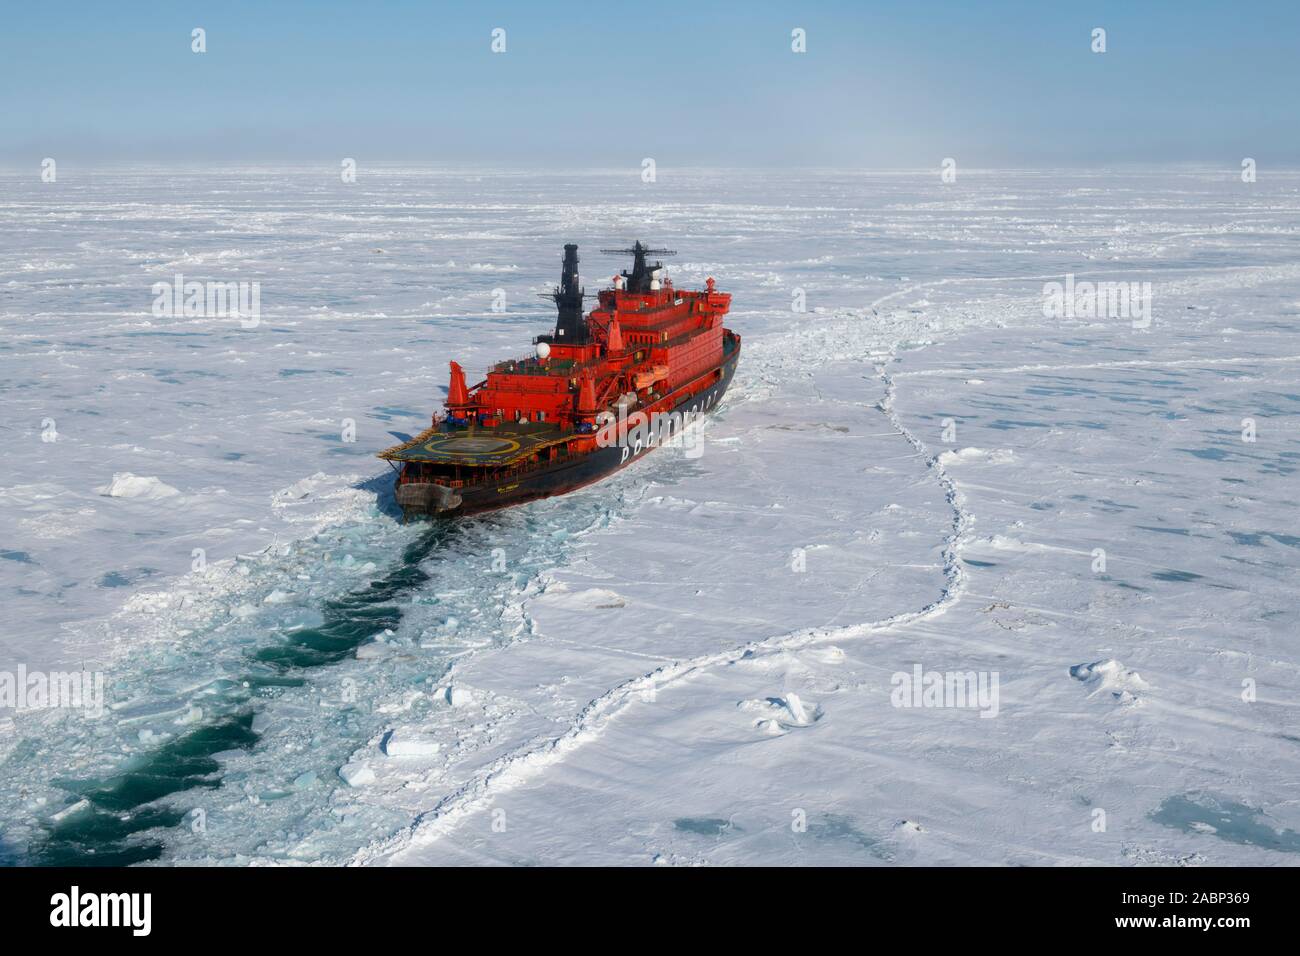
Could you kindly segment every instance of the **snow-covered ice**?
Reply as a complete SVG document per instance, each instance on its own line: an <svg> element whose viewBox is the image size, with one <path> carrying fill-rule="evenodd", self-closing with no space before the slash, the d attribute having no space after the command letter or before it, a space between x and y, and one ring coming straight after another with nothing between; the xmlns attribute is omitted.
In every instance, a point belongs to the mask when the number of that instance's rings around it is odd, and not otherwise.
<svg viewBox="0 0 1300 956"><path fill-rule="evenodd" d="M1 175L0 372L7 432L0 484L0 671L103 670L109 709L97 720L68 707L0 711L0 859L186 862L945 864L1295 863L1300 814L1290 790L1298 758L1296 469L1300 466L1300 174L1276 172L1244 185L1232 170L965 172L956 185L928 173L665 171L651 191L632 174L375 168L351 187L321 169L61 170L58 185ZM746 349L731 393L704 426L701 458L670 448L583 492L443 528L398 524L376 450L418 431L442 396L448 358L472 370L525 349L551 318L536 294L555 281L562 242L578 241L589 288L624 264L596 252L638 237L680 249L668 271L690 287L716 276ZM262 321L153 315L151 285L180 273L199 281L260 281ZM1045 317L1044 285L1065 278L1152 282L1152 320ZM993 720L961 696L965 679L998 676ZM899 707L895 678L919 667L935 694ZM115 813L119 835L86 823Z"/></svg>
<svg viewBox="0 0 1300 956"><path fill-rule="evenodd" d="M98 494L109 497L138 498L153 499L169 497L180 494L176 489L151 476L138 476L128 473L115 474L109 483L95 490Z"/></svg>

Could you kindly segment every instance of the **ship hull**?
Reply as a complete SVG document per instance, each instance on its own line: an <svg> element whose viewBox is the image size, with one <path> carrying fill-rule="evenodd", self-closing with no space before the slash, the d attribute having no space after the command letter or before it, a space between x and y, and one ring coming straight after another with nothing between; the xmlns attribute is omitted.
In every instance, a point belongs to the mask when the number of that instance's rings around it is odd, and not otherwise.
<svg viewBox="0 0 1300 956"><path fill-rule="evenodd" d="M639 460L659 446L652 442L639 450L621 445L599 448L577 458L566 460L523 476L515 476L505 484L486 483L457 489L453 499L443 490L408 484L398 486L398 501L407 520L436 517L463 517L565 494L602 480ZM734 376L740 352L738 347L719 368L721 374L713 384L689 396L665 411L687 415L701 415L713 411L721 400Z"/></svg>

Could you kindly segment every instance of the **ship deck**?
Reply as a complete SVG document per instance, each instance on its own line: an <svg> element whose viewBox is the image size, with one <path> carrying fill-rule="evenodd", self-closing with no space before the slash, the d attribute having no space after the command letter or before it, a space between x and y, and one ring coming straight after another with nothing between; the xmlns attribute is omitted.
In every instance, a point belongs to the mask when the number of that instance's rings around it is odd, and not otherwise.
<svg viewBox="0 0 1300 956"><path fill-rule="evenodd" d="M568 440L573 434L552 423L512 423L485 429L476 427L447 430L439 426L428 429L407 442L379 453L378 457L392 461L404 461L471 466L495 467L511 465L555 444Z"/></svg>

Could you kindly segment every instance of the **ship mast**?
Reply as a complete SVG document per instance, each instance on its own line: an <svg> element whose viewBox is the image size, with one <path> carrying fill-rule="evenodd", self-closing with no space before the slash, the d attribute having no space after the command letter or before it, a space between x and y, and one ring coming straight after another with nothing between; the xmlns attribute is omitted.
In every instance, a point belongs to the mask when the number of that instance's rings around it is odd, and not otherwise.
<svg viewBox="0 0 1300 956"><path fill-rule="evenodd" d="M623 271L622 275L626 278L626 290L633 293L647 293L651 291L651 283L654 271L662 268L662 262L656 262L653 267L648 267L646 259L647 255L676 255L675 250L646 248L638 239L630 249L602 249L601 253L615 255L632 255L634 259L632 272Z"/></svg>

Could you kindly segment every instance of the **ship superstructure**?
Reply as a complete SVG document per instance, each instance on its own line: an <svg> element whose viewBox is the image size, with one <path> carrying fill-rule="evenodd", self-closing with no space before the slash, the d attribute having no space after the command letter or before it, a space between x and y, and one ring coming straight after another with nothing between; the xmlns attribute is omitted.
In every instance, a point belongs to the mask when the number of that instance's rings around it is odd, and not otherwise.
<svg viewBox="0 0 1300 956"><path fill-rule="evenodd" d="M578 245L565 245L560 284L550 296L558 307L554 332L536 337L534 355L495 364L480 383L468 387L464 368L452 361L445 416L435 416L431 427L409 442L382 452L379 456L400 465L396 498L408 516L468 514L568 491L604 477L659 444L692 417L714 408L730 381L740 352L740 337L722 326L732 298L709 278L703 291L680 290L667 278L661 260L650 264L649 256L673 255L672 250L647 248L638 241L629 249L603 251L633 256L633 266L596 295L597 307L584 314L585 293L580 283Z"/></svg>

